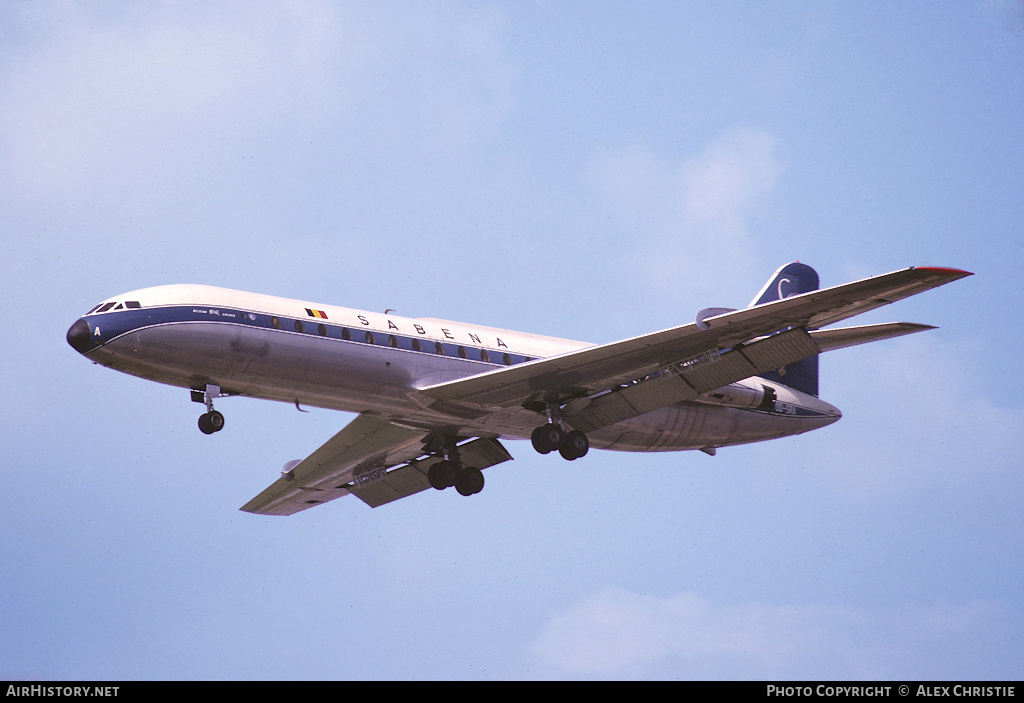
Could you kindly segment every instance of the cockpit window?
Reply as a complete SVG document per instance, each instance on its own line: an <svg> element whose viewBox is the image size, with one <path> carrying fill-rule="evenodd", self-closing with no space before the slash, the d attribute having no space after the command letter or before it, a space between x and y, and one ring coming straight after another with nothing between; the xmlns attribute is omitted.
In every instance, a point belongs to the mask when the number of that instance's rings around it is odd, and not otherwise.
<svg viewBox="0 0 1024 703"><path fill-rule="evenodd" d="M95 312L100 313L107 311L116 305L116 302L111 302L101 305L97 310L96 308Z"/></svg>
<svg viewBox="0 0 1024 703"><path fill-rule="evenodd" d="M137 309L141 308L141 304L137 301L126 301L124 304L126 308L133 309Z"/></svg>

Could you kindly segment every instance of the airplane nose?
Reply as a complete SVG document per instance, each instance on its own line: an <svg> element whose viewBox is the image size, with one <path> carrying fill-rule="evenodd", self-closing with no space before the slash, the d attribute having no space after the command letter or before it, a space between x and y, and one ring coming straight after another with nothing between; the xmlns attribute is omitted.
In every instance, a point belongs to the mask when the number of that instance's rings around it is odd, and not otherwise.
<svg viewBox="0 0 1024 703"><path fill-rule="evenodd" d="M66 338L70 346L80 353L85 353L93 347L90 328L88 323L83 319L79 319L69 328L67 333Z"/></svg>

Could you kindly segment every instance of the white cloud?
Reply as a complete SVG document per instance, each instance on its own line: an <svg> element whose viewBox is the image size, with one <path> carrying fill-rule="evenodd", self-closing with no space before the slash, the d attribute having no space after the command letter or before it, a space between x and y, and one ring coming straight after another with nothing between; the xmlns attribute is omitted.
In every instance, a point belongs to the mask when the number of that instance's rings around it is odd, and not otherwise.
<svg viewBox="0 0 1024 703"><path fill-rule="evenodd" d="M880 613L832 606L779 605L764 603L717 604L688 591L664 598L638 594L619 588L607 588L552 616L532 647L532 654L543 664L564 675L591 676L617 675L663 678L882 678L922 671L921 662L929 653L946 649L953 657L959 643L968 642L1002 615L998 607L985 603L902 608Z"/></svg>
<svg viewBox="0 0 1024 703"><path fill-rule="evenodd" d="M725 281L760 281L766 274L759 260L759 249L752 225L764 212L783 170L776 153L776 138L765 130L735 129L722 135L691 158L675 164L639 145L622 148L603 157L591 167L591 178L610 205L617 220L633 241L638 266L648 271L658 288L675 294L692 294L694 299L705 299L710 291L721 295Z"/></svg>
<svg viewBox="0 0 1024 703"><path fill-rule="evenodd" d="M34 20L37 36L5 73L0 138L4 154L4 182L26 194L47 196L93 194L104 184L145 180L181 159L201 161L210 151L284 117L303 123L306 109L322 94L324 77L319 68L347 42L327 40L328 29L339 25L328 5L262 4L242 13L233 5L162 6L150 12L113 16L89 12L88 6L64 5L62 13L45 9Z"/></svg>
<svg viewBox="0 0 1024 703"><path fill-rule="evenodd" d="M402 12L312 0L300 2L164 4L140 12L71 4L56 10L29 6L9 19L22 27L27 38L0 76L0 182L11 192L50 203L98 197L131 201L123 192L158 200L178 183L209 189L212 181L234 182L249 171L242 160L263 157L258 173L306 153L296 148L318 138L318 155L326 149L343 154L342 169L377 159L378 151L399 162L396 171L412 162L426 168L441 154L466 152L481 139L490 138L512 104L510 85L515 77L501 49L502 16L491 11L453 12L441 7L414 7Z"/></svg>

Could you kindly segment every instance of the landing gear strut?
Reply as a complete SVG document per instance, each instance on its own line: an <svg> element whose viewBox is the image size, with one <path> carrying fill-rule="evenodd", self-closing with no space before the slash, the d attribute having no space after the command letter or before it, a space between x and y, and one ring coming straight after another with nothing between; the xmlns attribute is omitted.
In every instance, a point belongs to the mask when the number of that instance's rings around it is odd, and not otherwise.
<svg viewBox="0 0 1024 703"><path fill-rule="evenodd" d="M220 387L216 385L208 384L204 390L192 390L192 400L196 402L200 402L205 404L207 408L207 413L201 415L198 421L199 428L203 433L208 435L219 431L224 428L225 420L223 414L215 410L213 404L214 399L223 396L220 392Z"/></svg>
<svg viewBox="0 0 1024 703"><path fill-rule="evenodd" d="M475 466L464 467L459 456L458 449L453 442L448 442L444 449L444 460L435 463L428 470L428 480L433 488L441 490L454 486L459 494L469 496L480 492L484 486L484 478L481 470Z"/></svg>

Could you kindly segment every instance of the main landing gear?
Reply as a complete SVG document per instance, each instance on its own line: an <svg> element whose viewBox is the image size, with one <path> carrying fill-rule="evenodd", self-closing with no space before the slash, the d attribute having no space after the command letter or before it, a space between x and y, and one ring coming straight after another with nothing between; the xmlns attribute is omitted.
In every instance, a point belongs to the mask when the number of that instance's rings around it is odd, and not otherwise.
<svg viewBox="0 0 1024 703"><path fill-rule="evenodd" d="M444 459L432 465L428 470L428 480L433 489L442 490L454 486L460 495L469 496L480 492L484 486L484 479L481 469L472 466L464 467L459 456L458 448L451 441L444 449Z"/></svg>
<svg viewBox="0 0 1024 703"><path fill-rule="evenodd" d="M567 460L571 461L585 456L589 450L589 441L585 433L579 430L573 430L566 432L558 422L552 421L535 429L530 437L535 450L542 454L547 454L556 450Z"/></svg>
<svg viewBox="0 0 1024 703"><path fill-rule="evenodd" d="M213 399L222 397L219 386L213 385L207 385L204 390L192 390L192 400L196 402L200 402L205 404L207 408L207 413L201 415L198 421L199 428L203 433L208 435L219 431L224 428L225 420L223 414L213 408Z"/></svg>

